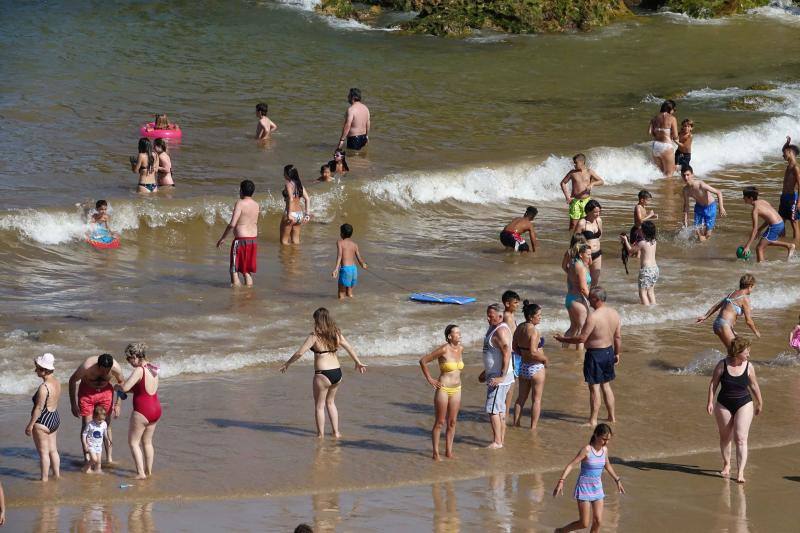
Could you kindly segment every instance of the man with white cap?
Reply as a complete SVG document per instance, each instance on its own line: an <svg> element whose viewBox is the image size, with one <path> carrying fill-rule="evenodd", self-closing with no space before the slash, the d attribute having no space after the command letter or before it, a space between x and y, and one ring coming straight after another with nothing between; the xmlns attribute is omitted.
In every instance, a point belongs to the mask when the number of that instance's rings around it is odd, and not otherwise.
<svg viewBox="0 0 800 533"><path fill-rule="evenodd" d="M112 377L120 384L125 383L120 365L116 362L110 354L105 353L98 356L89 357L86 361L79 366L69 379L69 391L72 414L76 417L81 416L81 436L83 433L86 425L92 418L95 405L102 405L108 412L112 412L113 404L113 418L119 418L119 397L114 395L114 389L110 382ZM109 463L113 462L112 457L111 417L107 419L108 427L105 443L106 458ZM85 459L88 453L81 440Z"/></svg>

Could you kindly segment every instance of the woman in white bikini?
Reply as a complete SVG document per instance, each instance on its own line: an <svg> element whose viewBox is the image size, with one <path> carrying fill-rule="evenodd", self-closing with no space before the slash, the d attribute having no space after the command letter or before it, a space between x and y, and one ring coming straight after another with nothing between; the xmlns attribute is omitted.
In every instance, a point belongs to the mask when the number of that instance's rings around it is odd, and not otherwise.
<svg viewBox="0 0 800 533"><path fill-rule="evenodd" d="M661 104L660 113L650 120L649 129L649 134L652 138L652 156L654 162L662 172L665 177L669 177L673 175L676 169L675 158L675 145L672 141L677 141L678 137L678 130L677 121L674 115L676 106L672 100L667 100Z"/></svg>
<svg viewBox="0 0 800 533"><path fill-rule="evenodd" d="M310 199L308 193L301 183L298 171L293 165L285 165L284 170L285 187L282 192L286 205L285 211L280 223L280 236L281 244L300 244L300 233L301 225L309 221L311 217ZM305 212L301 206L301 199L305 204Z"/></svg>

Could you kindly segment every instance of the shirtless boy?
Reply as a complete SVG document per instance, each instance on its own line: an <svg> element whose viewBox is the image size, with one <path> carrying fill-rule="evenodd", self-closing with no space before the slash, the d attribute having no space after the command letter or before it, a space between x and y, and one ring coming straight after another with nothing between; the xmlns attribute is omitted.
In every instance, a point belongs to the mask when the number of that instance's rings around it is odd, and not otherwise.
<svg viewBox="0 0 800 533"><path fill-rule="evenodd" d="M259 204L251 198L255 190L255 184L250 180L243 180L240 184L240 199L236 202L230 222L226 227L216 245L218 249L229 233L234 231L234 239L231 245L230 254L230 266L231 286L236 287L241 285L238 273L243 275L246 286L253 287L253 281L252 274L257 272L257 247Z"/></svg>
<svg viewBox="0 0 800 533"><path fill-rule="evenodd" d="M707 240L711 235L716 223L717 213L717 202L714 198L714 194L718 197L719 211L720 216L727 216L724 207L722 192L708 185L701 180L695 179L692 167L688 165L681 170L681 176L686 184L683 189L684 227L688 226L688 218L690 198L695 199L694 216L695 233L701 242Z"/></svg>
<svg viewBox="0 0 800 533"><path fill-rule="evenodd" d="M277 130L277 125L269 119L267 115L268 111L268 105L265 103L260 103L256 105L256 114L259 119L257 125L255 138L258 140L262 140L271 135L271 133Z"/></svg>
<svg viewBox="0 0 800 533"><path fill-rule="evenodd" d="M370 126L370 113L368 108L361 102L362 98L360 89L356 88L350 88L348 96L348 101L350 105L346 113L339 144L338 142L337 149L341 149L346 141L346 145L348 149L358 151L367 145Z"/></svg>
<svg viewBox="0 0 800 533"><path fill-rule="evenodd" d="M110 382L113 377L119 385L124 383L121 367L110 354L101 354L103 355L90 357L83 362L69 378L69 392L72 414L76 417L81 417L81 438L85 459L88 452L83 444L83 433L87 424L92 419L94 411L96 405L102 405L108 413L113 411L113 418L119 418L119 397L115 396L113 387ZM111 418L107 419L108 428L104 445L108 463L112 463L112 445Z"/></svg>
<svg viewBox="0 0 800 533"><path fill-rule="evenodd" d="M521 217L514 218L500 233L500 241L505 247L513 249L520 252L535 252L537 243L535 231L532 223L538 213L538 209L529 205L526 210L525 214ZM526 243L521 234L529 233L530 245Z"/></svg>
<svg viewBox="0 0 800 533"><path fill-rule="evenodd" d="M356 260L360 264L362 268L367 269L367 265L360 254L358 246L351 238L353 233L353 229L352 225L346 223L340 226L340 238L337 243L337 257L336 264L331 274L334 279L338 278L338 298L342 300L345 296L349 298L353 298L353 288L357 283L357 271Z"/></svg>
<svg viewBox="0 0 800 533"><path fill-rule="evenodd" d="M793 231L792 236L795 241L798 239L798 224L797 217L798 191L800 191L800 166L797 162L797 157L800 151L797 146L791 144L791 138L787 135L786 142L782 148L783 157L787 164L784 175L783 186L778 211L782 219L790 222Z"/></svg>
<svg viewBox="0 0 800 533"><path fill-rule="evenodd" d="M569 228L570 232L573 232L579 220L585 217L584 207L591 198L591 194L593 186L600 186L604 184L604 180L591 169L586 166L586 158L584 154L579 153L573 157L574 169L568 172L561 181L560 185L569 209L569 217L570 221ZM567 190L567 184L571 181L571 194Z"/></svg>
<svg viewBox="0 0 800 533"><path fill-rule="evenodd" d="M752 231L750 237L744 247L745 256L749 255L750 247L760 233L761 235L756 250L758 263L764 260L766 246L778 246L787 249L788 254L787 259L792 257L796 245L778 240L779 236L785 232L785 226L780 214L766 201L758 199L759 193L757 187L746 187L743 191L743 199L746 204L752 206ZM759 227L759 218L764 218L764 223ZM766 229L762 235L761 232Z"/></svg>
<svg viewBox="0 0 800 533"><path fill-rule="evenodd" d="M642 238L637 242L632 244L624 233L619 236L623 245L630 255L635 256L639 255L640 263L640 269L638 279L639 296L641 305L652 305L656 304L654 287L658 280L660 274L658 266L656 262L656 227L654 223L650 221L642 222L641 231Z"/></svg>
<svg viewBox="0 0 800 533"><path fill-rule="evenodd" d="M653 195L649 191L642 189L638 194L638 202L634 208L633 218L634 222L629 234L629 240L632 245L635 244L644 238L641 228L642 225L645 221L658 219L658 215L652 210L648 211L647 206Z"/></svg>
<svg viewBox="0 0 800 533"><path fill-rule="evenodd" d="M693 139L693 120L686 118L681 123L681 128L678 134L678 138L677 142L678 146L675 153L675 163L682 170L690 165L691 157L691 150Z"/></svg>

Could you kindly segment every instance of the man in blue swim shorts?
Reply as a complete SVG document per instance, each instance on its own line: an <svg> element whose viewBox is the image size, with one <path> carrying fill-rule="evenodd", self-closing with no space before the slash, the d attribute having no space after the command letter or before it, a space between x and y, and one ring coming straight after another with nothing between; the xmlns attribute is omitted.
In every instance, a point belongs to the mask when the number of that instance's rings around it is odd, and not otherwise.
<svg viewBox="0 0 800 533"><path fill-rule="evenodd" d="M346 223L340 226L340 238L337 243L337 257L336 264L332 273L332 277L338 278L338 298L343 299L344 297L353 298L353 288L357 283L358 275L356 261L365 269L367 269L367 265L360 254L358 246L351 238L353 233L353 229L352 225Z"/></svg>
<svg viewBox="0 0 800 533"><path fill-rule="evenodd" d="M600 285L590 290L589 302L594 311L590 313L579 336L566 337L559 335L554 336L558 341L571 344L584 344L586 349L583 368L584 378L589 390L591 407L589 425L595 427L598 421L601 393L608 412L608 422L615 422L615 398L610 384L615 378L615 366L620 362L621 348L621 324L619 314L605 303L607 297L606 292Z"/></svg>
<svg viewBox="0 0 800 533"><path fill-rule="evenodd" d="M788 243L778 240L785 231L785 226L780 214L765 200L758 199L759 193L757 187L746 187L743 191L743 201L748 205L752 206L752 229L750 237L744 247L745 256L749 254L749 248L760 233L760 238L756 250L758 262L763 262L767 246L777 246L787 249L787 259L792 257L796 246L792 243ZM759 226L759 221L763 217L764 223Z"/></svg>
<svg viewBox="0 0 800 533"><path fill-rule="evenodd" d="M685 183L683 190L684 208L684 227L688 226L688 219L690 199L695 199L694 214L694 222L696 235L701 242L709 238L716 224L717 212L717 202L713 196L717 195L719 206L719 214L726 217L726 213L723 203L723 197L721 191L708 185L701 180L695 179L691 165L687 165L681 169L681 175Z"/></svg>
<svg viewBox="0 0 800 533"><path fill-rule="evenodd" d="M800 188L800 166L797 162L797 157L800 150L797 146L791 144L791 137L787 137L786 142L782 148L783 159L788 163L785 171L778 212L784 221L789 221L792 228L792 238L796 241L798 237L798 218L797 207Z"/></svg>

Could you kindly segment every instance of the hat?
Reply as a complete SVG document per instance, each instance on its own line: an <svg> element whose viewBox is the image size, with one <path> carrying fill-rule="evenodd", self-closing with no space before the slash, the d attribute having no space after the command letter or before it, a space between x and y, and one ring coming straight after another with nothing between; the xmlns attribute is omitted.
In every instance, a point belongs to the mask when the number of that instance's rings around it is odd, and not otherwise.
<svg viewBox="0 0 800 533"><path fill-rule="evenodd" d="M36 365L44 369L54 371L54 355L50 353L46 353L41 356L36 358L35 361Z"/></svg>

